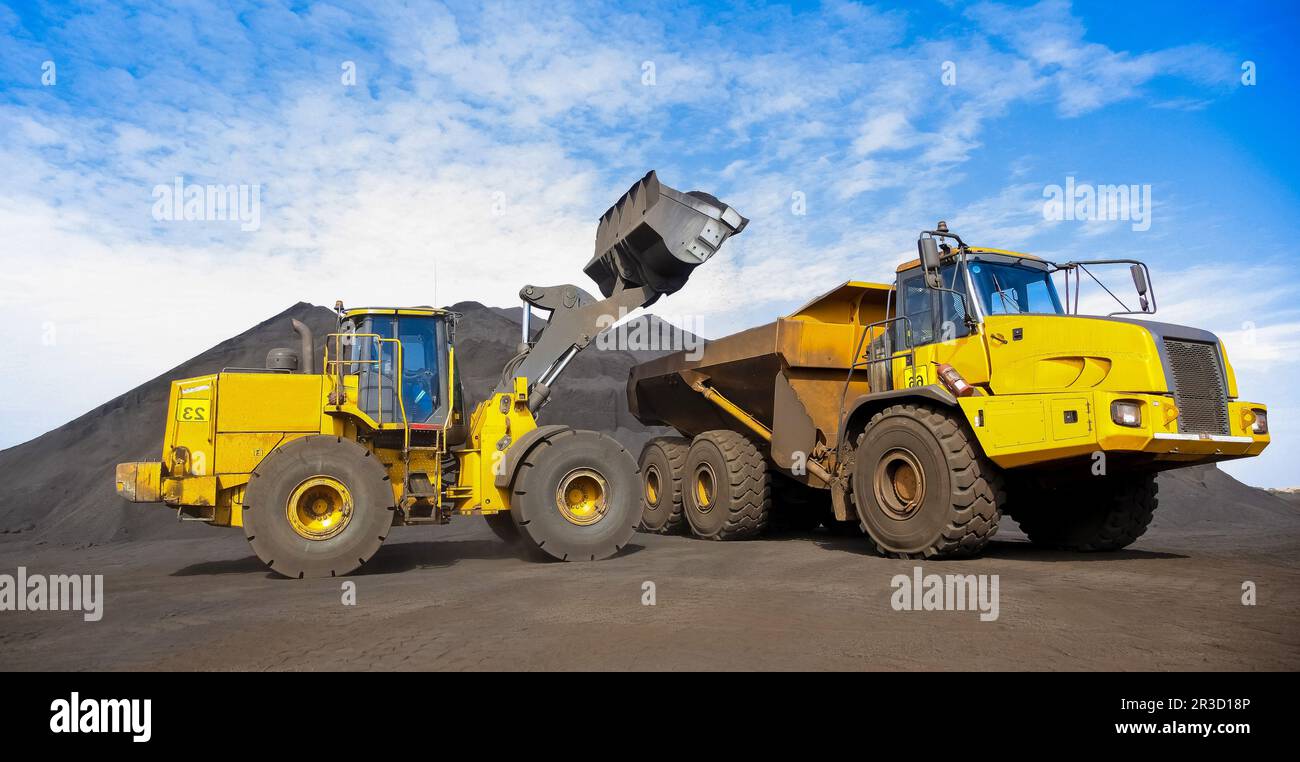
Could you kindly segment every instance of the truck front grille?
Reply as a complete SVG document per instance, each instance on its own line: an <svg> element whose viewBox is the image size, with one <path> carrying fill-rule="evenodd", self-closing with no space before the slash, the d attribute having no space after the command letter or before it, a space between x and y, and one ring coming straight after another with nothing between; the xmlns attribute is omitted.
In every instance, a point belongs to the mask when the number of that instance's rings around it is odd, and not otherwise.
<svg viewBox="0 0 1300 762"><path fill-rule="evenodd" d="M1180 413L1178 420L1180 433L1229 435L1226 384L1217 346L1213 344L1166 338L1164 343L1172 375L1173 390L1176 404Z"/></svg>

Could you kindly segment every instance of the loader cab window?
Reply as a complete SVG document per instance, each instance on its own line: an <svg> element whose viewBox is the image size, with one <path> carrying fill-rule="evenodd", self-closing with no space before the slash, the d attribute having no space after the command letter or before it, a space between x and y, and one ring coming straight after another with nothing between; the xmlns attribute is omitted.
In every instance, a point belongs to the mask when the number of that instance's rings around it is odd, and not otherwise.
<svg viewBox="0 0 1300 762"><path fill-rule="evenodd" d="M898 294L900 314L909 318L908 322L895 323L894 351L902 351L911 346L919 346L963 337L969 335L964 298L949 291L937 291L926 286L922 269L916 268L899 275ZM959 264L949 264L941 269L944 287L963 293L967 291ZM911 335L906 334L910 324Z"/></svg>
<svg viewBox="0 0 1300 762"><path fill-rule="evenodd" d="M401 342L403 356L402 379L402 395L407 417L411 422L428 422L440 406L442 375L439 371L439 348L437 320L421 318L404 318L399 321L399 338Z"/></svg>
<svg viewBox="0 0 1300 762"><path fill-rule="evenodd" d="M366 315L355 329L358 334L375 334L383 338L397 338L401 344L400 359L393 342L378 343L360 337L355 342L353 371L359 375L359 407L379 423L401 423L404 410L408 423L441 423L447 416L448 343L445 320L441 316L407 315L392 316ZM400 387L400 398L395 394Z"/></svg>

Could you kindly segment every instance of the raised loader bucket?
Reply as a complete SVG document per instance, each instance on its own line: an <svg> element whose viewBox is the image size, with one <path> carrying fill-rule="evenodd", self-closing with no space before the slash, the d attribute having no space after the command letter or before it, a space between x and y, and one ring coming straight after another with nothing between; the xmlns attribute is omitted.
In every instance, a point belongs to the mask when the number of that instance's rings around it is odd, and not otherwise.
<svg viewBox="0 0 1300 762"><path fill-rule="evenodd" d="M604 296L610 297L619 287L648 287L659 295L672 294L683 286L694 269L712 256L727 238L742 231L749 221L712 195L698 191L683 193L660 183L653 170L631 188L601 217L596 236L595 254L583 270L599 287Z"/></svg>

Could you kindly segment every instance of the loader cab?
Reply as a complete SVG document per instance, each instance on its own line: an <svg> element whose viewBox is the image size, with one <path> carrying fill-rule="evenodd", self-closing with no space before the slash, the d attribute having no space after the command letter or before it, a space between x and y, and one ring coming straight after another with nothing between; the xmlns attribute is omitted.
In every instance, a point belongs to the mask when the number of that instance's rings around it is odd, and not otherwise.
<svg viewBox="0 0 1300 762"><path fill-rule="evenodd" d="M348 373L358 375L358 407L381 425L409 425L415 429L439 427L448 421L452 402L452 318L450 313L432 308L376 309L348 310L342 317L340 333L353 335L345 344L342 355Z"/></svg>

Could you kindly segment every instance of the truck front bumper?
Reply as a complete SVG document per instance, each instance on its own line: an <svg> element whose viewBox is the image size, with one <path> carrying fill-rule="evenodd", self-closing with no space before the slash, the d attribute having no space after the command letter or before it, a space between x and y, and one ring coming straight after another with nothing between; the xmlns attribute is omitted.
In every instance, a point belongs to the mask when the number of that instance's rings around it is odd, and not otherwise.
<svg viewBox="0 0 1300 762"><path fill-rule="evenodd" d="M1180 433L1178 423L1179 413L1171 396L1102 392L965 397L959 401L988 457L1007 469L1091 456L1095 453L1128 453L1165 467L1169 467L1258 455L1271 442L1268 432L1256 433L1252 428L1259 411L1267 413L1266 405L1244 401L1230 401L1227 406L1228 434ZM1137 426L1122 425L1112 420L1112 404L1119 400L1135 404L1138 414Z"/></svg>

